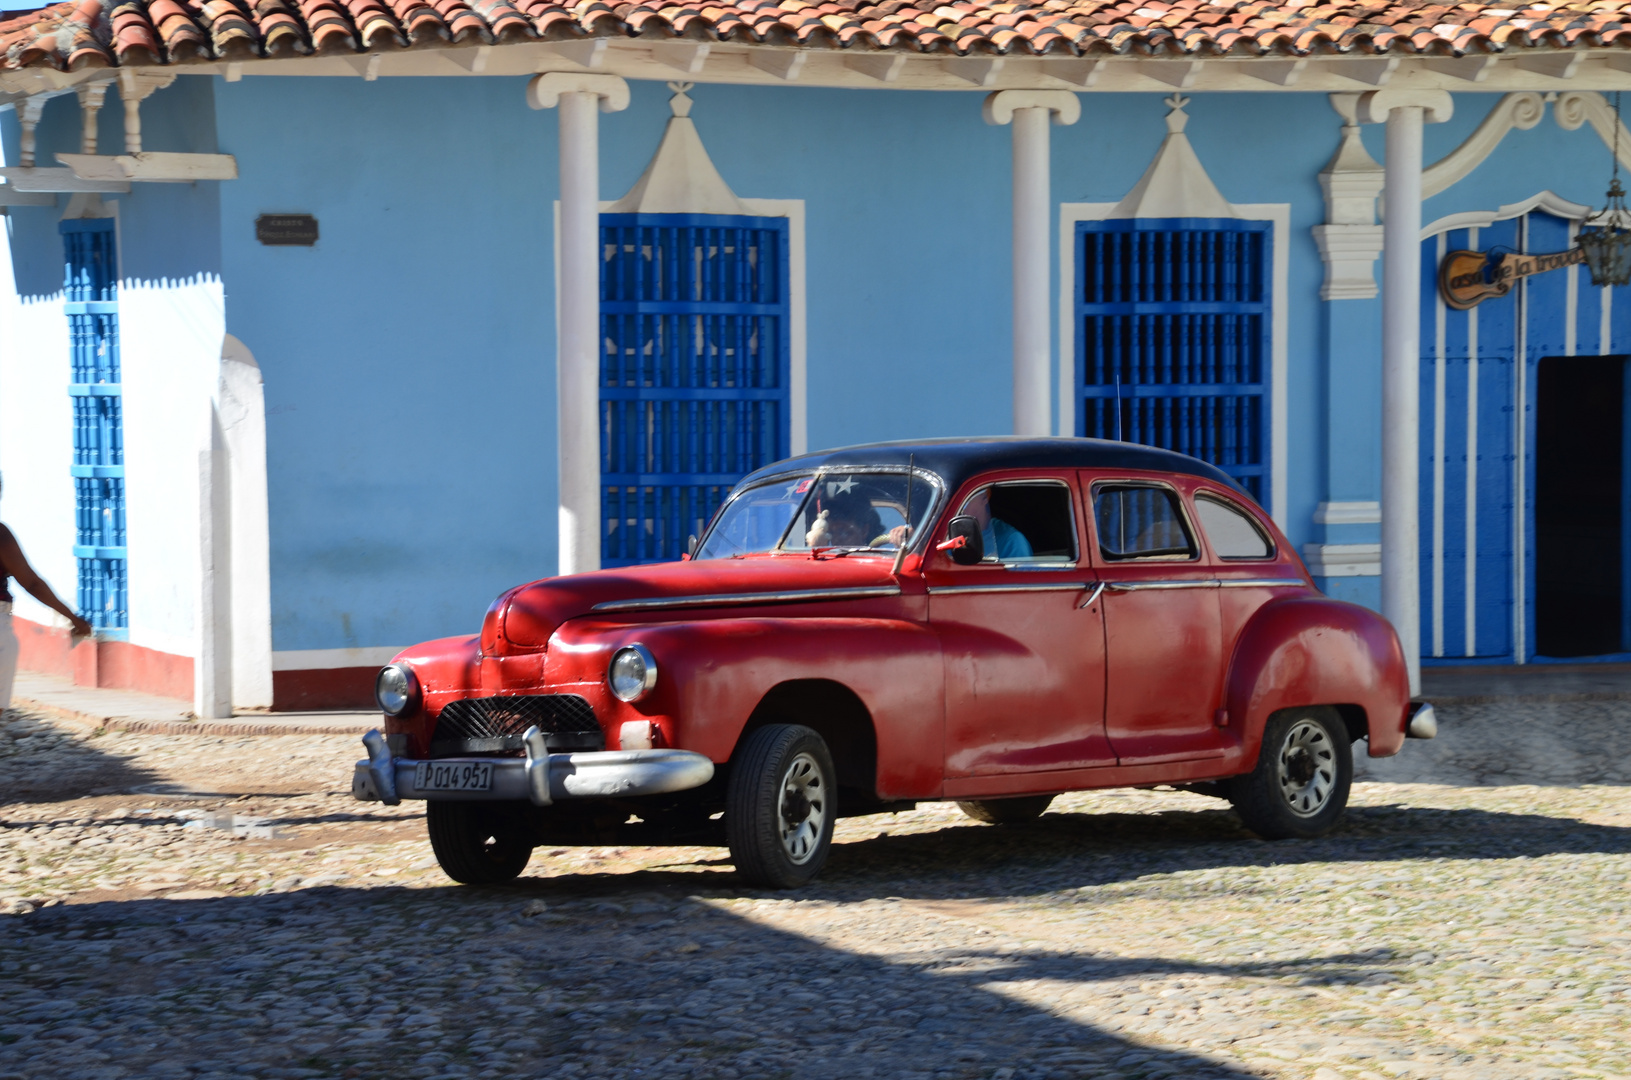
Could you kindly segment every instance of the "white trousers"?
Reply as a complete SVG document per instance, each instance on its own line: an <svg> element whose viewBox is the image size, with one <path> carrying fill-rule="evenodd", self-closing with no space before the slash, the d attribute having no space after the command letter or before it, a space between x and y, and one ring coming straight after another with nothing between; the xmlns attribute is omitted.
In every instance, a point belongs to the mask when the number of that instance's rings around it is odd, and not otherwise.
<svg viewBox="0 0 1631 1080"><path fill-rule="evenodd" d="M0 602L0 710L8 709L11 702L14 680L18 661L19 647L12 623L12 606L10 602Z"/></svg>

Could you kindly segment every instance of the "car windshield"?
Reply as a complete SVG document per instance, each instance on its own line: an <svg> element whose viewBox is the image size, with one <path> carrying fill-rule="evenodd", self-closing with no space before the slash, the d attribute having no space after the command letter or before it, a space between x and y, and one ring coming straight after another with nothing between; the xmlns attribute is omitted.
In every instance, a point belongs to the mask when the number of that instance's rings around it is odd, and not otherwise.
<svg viewBox="0 0 1631 1080"><path fill-rule="evenodd" d="M895 554L899 546L922 529L935 502L936 487L921 475L912 477L909 492L906 472L855 472L788 475L743 491L729 501L697 550L694 559L719 559L758 553L797 552L828 549Z"/></svg>

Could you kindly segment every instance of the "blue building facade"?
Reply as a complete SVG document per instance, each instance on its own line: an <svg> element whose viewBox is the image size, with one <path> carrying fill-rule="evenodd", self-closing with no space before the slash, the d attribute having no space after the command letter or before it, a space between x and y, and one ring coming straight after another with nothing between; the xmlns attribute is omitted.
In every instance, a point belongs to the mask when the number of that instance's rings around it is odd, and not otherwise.
<svg viewBox="0 0 1631 1080"><path fill-rule="evenodd" d="M236 179L143 184L7 208L11 290L0 313L0 452L11 520L49 576L78 576L73 559L127 559L129 644L203 662L196 590L199 432L222 401L221 356L249 356L264 389L264 566L233 549L232 579L264 575L271 693L241 704L326 706L356 697L357 678L398 646L475 629L495 593L557 570L557 113L527 108L521 77L284 78L183 73L142 102L145 145L155 151L232 155ZM708 83L682 89L708 161L746 213L625 212L609 202L639 184L677 114L663 80L629 80L630 106L599 120L602 217L602 564L675 557L735 477L788 452L891 438L1009 434L1013 429L1010 131L981 120L979 93ZM1382 128L1352 124L1352 94L1195 91L1186 99L1150 92L1082 93L1081 119L1051 133L1051 412L1056 433L1157 442L1218 462L1269 508L1330 594L1379 604L1382 299L1374 267L1381 225L1353 209L1381 191ZM1547 486L1571 483L1549 455L1629 445L1623 407L1597 443L1566 438L1567 416L1626 384L1610 367L1631 352L1626 293L1594 287L1579 264L1540 273L1464 312L1442 302L1437 267L1453 251L1564 252L1603 190L1611 154L1589 124L1504 122L1512 93L1455 94L1453 120L1426 127L1426 162L1478 160L1423 203L1419 448L1422 653L1426 661L1504 663L1625 651L1619 576L1631 538L1615 512L1589 527L1548 509ZM92 311L63 277L65 235L115 237L126 371L123 397L97 398L71 366L70 322ZM83 541L56 523L89 462L52 450L74 432L76 403L109 399L124 408L128 544ZM1597 566L1614 567L1613 630L1579 641L1553 627L1547 606L1578 587L1537 563L1537 552L1566 552L1587 530ZM31 134L41 164L80 145L83 104L65 93L47 101ZM255 225L265 215L310 215L318 233L312 244L265 243ZM8 166L21 158L21 119L9 113L0 130ZM1573 357L1592 360L1597 380L1549 377ZM103 111L101 143L118 143L117 109Z"/></svg>

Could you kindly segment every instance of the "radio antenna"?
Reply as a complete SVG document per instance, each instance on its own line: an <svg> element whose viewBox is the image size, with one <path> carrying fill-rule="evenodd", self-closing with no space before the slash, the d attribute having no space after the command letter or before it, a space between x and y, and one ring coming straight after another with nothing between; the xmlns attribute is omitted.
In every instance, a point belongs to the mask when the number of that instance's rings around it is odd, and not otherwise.
<svg viewBox="0 0 1631 1080"><path fill-rule="evenodd" d="M1122 426L1122 400L1120 378L1120 365L1119 360L1115 363L1114 370L1116 400L1115 423L1115 441L1123 441Z"/></svg>
<svg viewBox="0 0 1631 1080"><path fill-rule="evenodd" d="M897 552L891 572L895 576L899 575L911 541L912 523L911 508L915 461L915 453L909 455L905 516L905 526L906 532L897 548Z"/></svg>

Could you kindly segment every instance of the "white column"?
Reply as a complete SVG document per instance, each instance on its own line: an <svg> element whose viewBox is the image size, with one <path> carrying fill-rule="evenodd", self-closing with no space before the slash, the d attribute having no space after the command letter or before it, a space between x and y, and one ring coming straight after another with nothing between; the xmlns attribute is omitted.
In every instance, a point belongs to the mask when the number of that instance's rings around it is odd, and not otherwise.
<svg viewBox="0 0 1631 1080"><path fill-rule="evenodd" d="M226 718L232 716L231 671L232 646L231 627L229 497L224 444L213 400L206 405L205 422L198 454L198 500L199 549L198 646L194 661L194 713L198 719Z"/></svg>
<svg viewBox="0 0 1631 1080"><path fill-rule="evenodd" d="M1041 437L1051 433L1050 362L1051 340L1050 235L1051 219L1049 123L1073 124L1079 116L1079 102L1073 93L1062 91L999 91L986 97L983 113L988 124L1012 124L1013 222L1013 422L1015 435Z"/></svg>
<svg viewBox="0 0 1631 1080"><path fill-rule="evenodd" d="M1381 610L1398 632L1409 672L1411 694L1420 694L1420 604L1418 504L1419 450L1419 357L1421 273L1422 123L1449 120L1453 106L1445 91L1379 91L1366 94L1360 103L1363 120L1386 123L1383 256L1382 495Z"/></svg>
<svg viewBox="0 0 1631 1080"><path fill-rule="evenodd" d="M558 572L563 575L598 570L600 535L600 479L598 406L600 266L598 168L598 112L626 109L629 100L627 84L613 76L552 73L536 77L528 87L528 102L534 108L559 107L560 205L559 209L557 403L559 509Z"/></svg>
<svg viewBox="0 0 1631 1080"><path fill-rule="evenodd" d="M225 471L215 474L225 479L229 574L231 702L234 708L270 708L273 704L269 528L264 391L261 374L252 352L232 334L224 335L216 392L217 415L226 459Z"/></svg>

